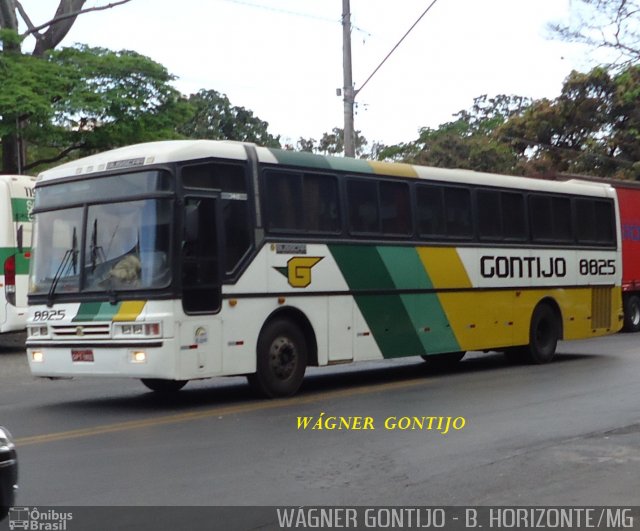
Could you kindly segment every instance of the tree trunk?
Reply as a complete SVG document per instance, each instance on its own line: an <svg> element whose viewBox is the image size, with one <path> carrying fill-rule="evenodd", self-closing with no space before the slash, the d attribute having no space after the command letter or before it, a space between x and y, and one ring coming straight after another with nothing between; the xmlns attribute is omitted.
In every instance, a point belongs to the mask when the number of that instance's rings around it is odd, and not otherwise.
<svg viewBox="0 0 640 531"><path fill-rule="evenodd" d="M6 174L21 174L21 167L19 159L19 146L18 137L14 132L3 136L1 140L2 150L2 166L1 173Z"/></svg>
<svg viewBox="0 0 640 531"><path fill-rule="evenodd" d="M42 56L46 51L53 50L64 38L68 33L76 20L77 15L62 19L50 25L46 32L37 38L36 44L32 56ZM78 13L82 8L87 0L60 0L58 8L52 20L74 13Z"/></svg>

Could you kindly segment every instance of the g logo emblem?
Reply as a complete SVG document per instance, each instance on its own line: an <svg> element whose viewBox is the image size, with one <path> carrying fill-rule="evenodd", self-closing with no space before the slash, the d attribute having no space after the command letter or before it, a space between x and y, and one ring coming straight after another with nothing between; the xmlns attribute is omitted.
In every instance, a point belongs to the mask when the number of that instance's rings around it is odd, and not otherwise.
<svg viewBox="0 0 640 531"><path fill-rule="evenodd" d="M289 260L287 264L288 281L291 286L297 288L305 288L311 284L311 269L324 257L294 257Z"/></svg>
<svg viewBox="0 0 640 531"><path fill-rule="evenodd" d="M311 283L311 269L324 257L293 257L287 263L287 267L275 267L276 270L287 277L290 286L296 288L307 288Z"/></svg>

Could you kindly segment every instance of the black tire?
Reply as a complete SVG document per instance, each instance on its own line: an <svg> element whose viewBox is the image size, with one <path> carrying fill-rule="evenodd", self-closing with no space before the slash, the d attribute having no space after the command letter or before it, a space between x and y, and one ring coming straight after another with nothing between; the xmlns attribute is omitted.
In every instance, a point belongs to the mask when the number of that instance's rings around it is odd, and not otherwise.
<svg viewBox="0 0 640 531"><path fill-rule="evenodd" d="M257 349L257 362L256 373L248 375L247 378L252 387L261 395L271 398L291 396L297 392L303 381L307 363L307 345L304 335L297 326L288 320L278 319L267 324L262 331L258 340Z"/></svg>
<svg viewBox="0 0 640 531"><path fill-rule="evenodd" d="M624 323L623 330L626 332L636 332L640 331L640 298L636 295L625 296L623 305L624 309Z"/></svg>
<svg viewBox="0 0 640 531"><path fill-rule="evenodd" d="M555 355L558 340L560 339L560 328L558 315L550 305L545 303L540 303L535 309L531 318L529 338L529 344L523 348L524 360L530 363L539 364L547 363L551 361Z"/></svg>
<svg viewBox="0 0 640 531"><path fill-rule="evenodd" d="M465 350L460 352L453 352L441 354L429 355L422 355L421 357L425 362L428 368L438 371L445 370L450 370L456 367L466 354Z"/></svg>
<svg viewBox="0 0 640 531"><path fill-rule="evenodd" d="M188 383L188 380L178 380L156 379L148 379L144 378L140 380L147 388L155 392L165 394L178 392L180 390Z"/></svg>

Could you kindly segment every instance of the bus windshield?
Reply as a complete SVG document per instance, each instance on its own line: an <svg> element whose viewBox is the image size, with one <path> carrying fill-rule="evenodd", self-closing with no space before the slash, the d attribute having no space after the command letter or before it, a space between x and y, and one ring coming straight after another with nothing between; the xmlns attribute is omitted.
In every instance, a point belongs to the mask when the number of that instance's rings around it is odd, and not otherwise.
<svg viewBox="0 0 640 531"><path fill-rule="evenodd" d="M167 286L170 280L169 258L172 211L172 201L168 199L143 199L143 200L101 204L55 210L38 213L39 222L35 238L34 262L31 274L31 293L53 295L63 293L92 292L109 292L125 290L154 289Z"/></svg>

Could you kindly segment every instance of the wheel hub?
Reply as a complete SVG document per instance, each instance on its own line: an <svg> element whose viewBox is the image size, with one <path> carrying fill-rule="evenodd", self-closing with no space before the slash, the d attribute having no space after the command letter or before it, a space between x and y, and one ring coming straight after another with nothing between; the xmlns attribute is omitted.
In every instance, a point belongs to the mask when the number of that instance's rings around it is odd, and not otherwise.
<svg viewBox="0 0 640 531"><path fill-rule="evenodd" d="M287 337L279 337L272 343L269 354L270 365L273 372L278 378L284 380L291 376L295 369L297 357L297 352L294 344Z"/></svg>

